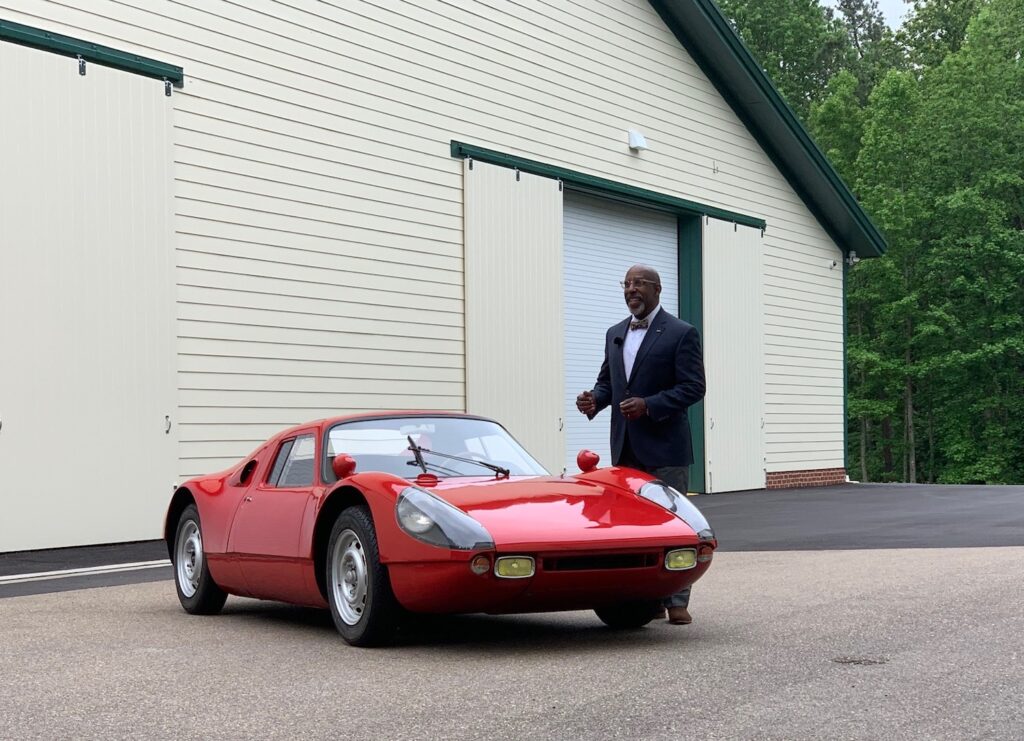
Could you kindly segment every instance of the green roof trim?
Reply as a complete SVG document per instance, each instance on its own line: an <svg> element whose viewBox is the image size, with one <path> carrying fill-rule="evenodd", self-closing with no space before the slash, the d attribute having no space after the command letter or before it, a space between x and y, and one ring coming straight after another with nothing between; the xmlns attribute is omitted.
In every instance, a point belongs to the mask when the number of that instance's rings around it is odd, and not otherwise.
<svg viewBox="0 0 1024 741"><path fill-rule="evenodd" d="M725 17L712 0L648 0L652 6L724 98L844 253L852 252L863 258L882 256L886 250L886 240L858 203L853 194L842 180Z"/></svg>
<svg viewBox="0 0 1024 741"><path fill-rule="evenodd" d="M697 214L765 230L767 222L763 219L709 206L638 187L564 168L452 140L451 145L451 156L455 158L468 158L506 167L515 168L521 171L546 177L556 178L569 185L639 203L663 208L678 213Z"/></svg>
<svg viewBox="0 0 1024 741"><path fill-rule="evenodd" d="M149 77L168 81L181 88L184 79L183 68L97 44L0 19L0 40L7 41L74 58L80 57L85 61Z"/></svg>

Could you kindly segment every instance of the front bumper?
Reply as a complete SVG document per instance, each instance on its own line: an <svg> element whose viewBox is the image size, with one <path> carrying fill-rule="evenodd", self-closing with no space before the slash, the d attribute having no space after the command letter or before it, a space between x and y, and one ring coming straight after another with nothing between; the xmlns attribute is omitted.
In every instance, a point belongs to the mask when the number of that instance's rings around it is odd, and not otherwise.
<svg viewBox="0 0 1024 741"><path fill-rule="evenodd" d="M685 571L668 571L664 565L664 555L670 548L652 550L636 550L599 553L533 552L499 552L491 556L531 555L536 561L536 573L531 577L519 579L502 579L489 572L483 575L473 574L466 561L418 563L393 563L389 565L391 584L397 600L409 611L429 613L460 613L483 612L496 614L588 609L629 601L663 599L694 583L706 572L711 562L701 563Z"/></svg>

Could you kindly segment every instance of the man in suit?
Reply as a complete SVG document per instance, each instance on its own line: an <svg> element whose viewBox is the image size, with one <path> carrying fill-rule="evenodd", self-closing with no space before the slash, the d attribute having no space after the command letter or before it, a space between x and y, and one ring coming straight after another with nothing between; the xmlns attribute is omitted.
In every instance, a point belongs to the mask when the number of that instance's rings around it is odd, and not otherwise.
<svg viewBox="0 0 1024 741"><path fill-rule="evenodd" d="M689 467L693 460L691 436L687 415L688 408L702 399L705 392L705 379L700 338L694 326L671 315L659 305L661 289L660 276L649 266L635 265L627 271L622 287L630 316L607 330L604 357L594 389L580 393L577 398L577 409L591 419L605 407L611 406L611 453L613 465L631 467L650 473L684 494L688 489ZM672 624L688 624L693 621L688 611L690 588L666 599L667 617Z"/></svg>

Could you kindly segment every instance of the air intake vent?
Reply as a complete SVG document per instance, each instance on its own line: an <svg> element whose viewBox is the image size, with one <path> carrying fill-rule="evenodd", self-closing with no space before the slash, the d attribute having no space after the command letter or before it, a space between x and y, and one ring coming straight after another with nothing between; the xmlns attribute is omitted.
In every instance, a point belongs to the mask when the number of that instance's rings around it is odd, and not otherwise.
<svg viewBox="0 0 1024 741"><path fill-rule="evenodd" d="M548 557L543 559L543 570L549 572L564 571L634 569L654 567L658 565L660 558L660 553L634 553L632 554L614 554L587 556Z"/></svg>

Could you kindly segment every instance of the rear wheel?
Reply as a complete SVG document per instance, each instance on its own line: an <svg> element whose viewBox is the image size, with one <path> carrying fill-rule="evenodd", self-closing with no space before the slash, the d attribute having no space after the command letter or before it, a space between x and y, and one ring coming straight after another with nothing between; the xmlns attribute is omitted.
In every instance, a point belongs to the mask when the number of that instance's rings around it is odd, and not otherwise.
<svg viewBox="0 0 1024 741"><path fill-rule="evenodd" d="M198 511L195 505L191 503L180 515L176 530L173 553L173 564L177 594L181 604L186 611L192 614L217 614L225 603L227 596L212 579L205 556Z"/></svg>
<svg viewBox="0 0 1024 741"><path fill-rule="evenodd" d="M367 507L359 506L344 510L334 524L328 546L326 569L326 581L329 606L337 630L348 643L355 646L374 646L389 642L398 622L400 609L393 595L387 570L381 562L373 521Z"/></svg>
<svg viewBox="0 0 1024 741"><path fill-rule="evenodd" d="M661 603L656 601L637 601L617 604L595 609L598 618L612 629L634 629L642 627L653 620L661 609Z"/></svg>

